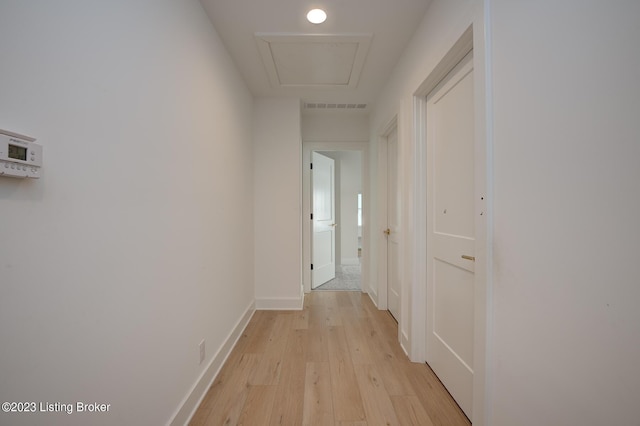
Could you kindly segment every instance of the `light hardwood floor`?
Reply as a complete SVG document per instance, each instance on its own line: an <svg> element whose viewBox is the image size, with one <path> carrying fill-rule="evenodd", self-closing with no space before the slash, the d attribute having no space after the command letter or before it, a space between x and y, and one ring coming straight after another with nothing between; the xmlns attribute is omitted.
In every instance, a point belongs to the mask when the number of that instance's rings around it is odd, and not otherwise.
<svg viewBox="0 0 640 426"><path fill-rule="evenodd" d="M325 425L348 426L409 425L429 426L434 425L458 426L471 424L427 365L410 362L397 342L397 324L387 312L377 310L367 295L357 292L313 292L305 297L304 311L257 311L254 315L195 414L190 425Z"/></svg>

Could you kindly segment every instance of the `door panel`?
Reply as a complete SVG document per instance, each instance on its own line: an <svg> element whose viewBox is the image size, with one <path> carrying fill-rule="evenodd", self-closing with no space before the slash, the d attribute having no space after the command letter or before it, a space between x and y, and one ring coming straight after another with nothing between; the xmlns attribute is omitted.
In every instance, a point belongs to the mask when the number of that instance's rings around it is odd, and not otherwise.
<svg viewBox="0 0 640 426"><path fill-rule="evenodd" d="M313 266L312 277L312 289L325 283L335 277L335 167L334 160L318 153L313 151L312 156L313 167L311 176L312 184L312 201L313 227L312 262Z"/></svg>
<svg viewBox="0 0 640 426"><path fill-rule="evenodd" d="M439 234L448 234L470 238L474 238L474 218L473 213L474 193L473 176L474 166L473 133L473 98L468 97L473 94L473 83L471 74L467 74L453 87L440 96L433 99L432 120L437 125L434 143L434 170L435 232ZM468 124L463 122L471 120Z"/></svg>
<svg viewBox="0 0 640 426"><path fill-rule="evenodd" d="M474 311L474 270L475 236L474 213L474 137L473 80L472 56L471 52L427 98L427 138L428 176L427 203L428 207L427 234L427 361L469 418L472 414Z"/></svg>
<svg viewBox="0 0 640 426"><path fill-rule="evenodd" d="M469 369L473 364L473 328L468 326L473 320L473 274L467 270L438 259L434 259L433 272L437 280L434 280L434 298L438 301L434 313L434 335L450 348Z"/></svg>

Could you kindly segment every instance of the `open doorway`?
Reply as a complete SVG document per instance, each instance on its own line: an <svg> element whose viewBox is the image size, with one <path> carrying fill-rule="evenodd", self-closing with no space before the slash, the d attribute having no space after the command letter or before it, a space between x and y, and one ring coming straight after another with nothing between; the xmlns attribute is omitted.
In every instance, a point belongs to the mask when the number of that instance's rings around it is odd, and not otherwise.
<svg viewBox="0 0 640 426"><path fill-rule="evenodd" d="M311 170L311 184L312 190L311 205L313 229L312 235L311 256L314 267L312 271L312 290L331 290L362 291L361 280L362 272L361 265L362 223L361 219L362 205L362 153L358 151L312 151L313 166ZM325 270L333 266L332 275ZM326 188L331 184L333 188Z"/></svg>
<svg viewBox="0 0 640 426"><path fill-rule="evenodd" d="M304 291L323 290L367 291L366 281L367 273L367 213L366 209L367 191L366 143L325 143L316 142L305 145L304 153L305 165L303 188L303 217L308 218L303 234L303 262L310 266L303 276ZM333 205L327 201L327 196L314 197L314 174L318 182L324 183L333 180L333 194L335 198ZM314 157L321 156L333 162L334 179L326 177L327 172L319 170L317 165L311 165ZM335 274L327 280L326 267L333 259ZM326 249L331 242L331 232L332 228L334 232L334 250ZM335 209L332 221L328 221L330 209L328 205ZM326 248L317 247L319 242L324 243ZM322 265L322 274L316 273ZM317 278L321 274L323 278L320 283ZM325 194L331 191L322 190Z"/></svg>

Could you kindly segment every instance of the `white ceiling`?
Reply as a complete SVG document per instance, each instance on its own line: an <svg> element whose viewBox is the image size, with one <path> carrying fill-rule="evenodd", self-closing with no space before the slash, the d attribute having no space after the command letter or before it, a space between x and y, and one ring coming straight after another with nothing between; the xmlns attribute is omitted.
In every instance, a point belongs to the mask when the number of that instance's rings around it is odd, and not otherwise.
<svg viewBox="0 0 640 426"><path fill-rule="evenodd" d="M200 0L253 94L259 97L299 97L306 103L333 105L360 105L360 108L343 108L342 110L369 111L361 105L374 102L405 47L424 15L431 0ZM316 26L306 21L307 10L320 7L329 15L325 23Z"/></svg>

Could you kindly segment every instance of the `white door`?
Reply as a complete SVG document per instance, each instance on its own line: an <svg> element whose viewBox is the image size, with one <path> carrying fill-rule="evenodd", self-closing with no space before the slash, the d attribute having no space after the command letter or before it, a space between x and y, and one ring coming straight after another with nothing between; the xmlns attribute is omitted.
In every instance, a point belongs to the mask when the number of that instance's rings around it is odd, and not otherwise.
<svg viewBox="0 0 640 426"><path fill-rule="evenodd" d="M387 229L385 232L387 235L387 304L389 312L398 320L400 312L400 288L399 265L399 244L398 240L399 222L399 202L398 177L398 151L397 128L394 128L387 138Z"/></svg>
<svg viewBox="0 0 640 426"><path fill-rule="evenodd" d="M312 184L312 204L311 208L313 229L312 244L312 289L316 288L335 277L335 195L334 191L335 179L334 160L318 153L313 151L311 176Z"/></svg>
<svg viewBox="0 0 640 426"><path fill-rule="evenodd" d="M427 297L427 362L432 368L468 417L471 418L473 381L474 291L475 230L474 223L474 125L472 53L469 53L427 97L427 187Z"/></svg>

